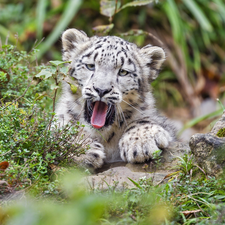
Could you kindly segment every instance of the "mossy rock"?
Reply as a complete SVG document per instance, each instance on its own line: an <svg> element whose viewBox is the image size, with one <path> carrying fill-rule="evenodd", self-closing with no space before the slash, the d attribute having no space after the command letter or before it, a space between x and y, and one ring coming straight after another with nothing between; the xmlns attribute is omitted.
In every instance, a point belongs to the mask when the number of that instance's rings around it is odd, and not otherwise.
<svg viewBox="0 0 225 225"><path fill-rule="evenodd" d="M216 135L219 137L225 137L225 128L221 128L217 133Z"/></svg>

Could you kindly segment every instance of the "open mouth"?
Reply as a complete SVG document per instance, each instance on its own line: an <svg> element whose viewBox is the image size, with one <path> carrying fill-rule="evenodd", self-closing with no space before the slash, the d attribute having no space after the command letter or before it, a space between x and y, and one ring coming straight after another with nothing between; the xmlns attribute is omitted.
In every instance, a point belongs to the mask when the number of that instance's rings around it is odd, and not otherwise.
<svg viewBox="0 0 225 225"><path fill-rule="evenodd" d="M99 129L103 127L104 126L112 125L115 119L115 106L111 104L107 104L101 101L92 102L88 100L87 100L85 104L85 118L87 122L91 123L91 124L94 128Z"/></svg>

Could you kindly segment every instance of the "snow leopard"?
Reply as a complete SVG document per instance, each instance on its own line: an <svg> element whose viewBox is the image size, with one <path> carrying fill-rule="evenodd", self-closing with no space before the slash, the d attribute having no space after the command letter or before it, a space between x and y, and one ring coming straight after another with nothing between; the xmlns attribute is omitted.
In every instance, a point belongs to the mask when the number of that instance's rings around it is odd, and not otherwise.
<svg viewBox="0 0 225 225"><path fill-rule="evenodd" d="M170 142L176 139L174 129L170 121L159 114L155 106L155 101L150 83L157 78L162 64L165 59L165 51L161 47L149 45L140 48L135 44L116 36L98 36L88 37L86 33L73 28L74 29L67 29L62 35L62 53L64 61L70 61L69 66L69 76L77 88L77 92L71 91L71 85L66 82L63 85L63 92L57 105L56 114L62 127L70 121L78 121L85 125L84 132L85 136L90 140L90 148L85 154L78 158L82 163L95 169L101 168L103 164L108 162L123 161L130 163L140 163L151 160L155 151L166 149Z"/></svg>

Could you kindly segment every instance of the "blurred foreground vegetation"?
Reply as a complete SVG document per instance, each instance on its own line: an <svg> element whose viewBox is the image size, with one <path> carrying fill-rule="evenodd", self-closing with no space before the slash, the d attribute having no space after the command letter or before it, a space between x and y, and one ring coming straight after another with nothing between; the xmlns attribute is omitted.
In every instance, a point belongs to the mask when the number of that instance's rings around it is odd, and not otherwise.
<svg viewBox="0 0 225 225"><path fill-rule="evenodd" d="M224 215L225 209L225 183L223 175L220 179L206 176L198 172L198 179L196 176L196 166L191 163L190 156L185 156L180 163L179 172L170 175L170 180L163 184L157 185L153 185L153 180L143 177L137 182L129 180L135 184L135 187L131 189L117 189L117 185L116 180L113 185L108 185L108 189L102 190L95 188L94 190L92 185L88 186L84 178L85 174L79 172L66 169L61 170L55 173L54 183L41 193L37 191L37 186L33 186L24 192L19 192L16 200L9 199L2 202L2 208L0 208L0 223L7 225L18 225L23 224L36 225L63 224L67 225L74 224L94 224L111 225L116 224L171 225L179 224L220 225L225 224L225 219Z"/></svg>
<svg viewBox="0 0 225 225"><path fill-rule="evenodd" d="M57 95L60 91L60 83L67 75L67 71L60 60L61 56L60 34L68 27L75 27L84 31L89 35L96 33L100 35L119 35L141 46L150 43L164 47L167 53L167 61L159 78L152 84L159 102L163 105L186 106L193 110L206 98L219 98L223 100L225 82L224 78L225 42L225 4L223 0L210 0L125 1L95 1L63 0L10 1L2 0L0 4L0 131L0 195L3 206L0 210L0 223L5 224L156 224L224 224L225 201L225 183L223 178L208 177L195 163L193 157L189 155L182 157L177 173L170 175L170 181L162 185L154 186L152 180L140 179L131 190L116 190L116 183L105 191L84 187L82 176L65 168L65 165L73 165L72 156L84 153L89 148L82 136L82 123L70 124L61 130L54 123L54 112ZM24 193L34 196L12 204L6 198L11 193ZM71 135L77 144L71 144ZM55 126L53 132L50 126Z"/></svg>

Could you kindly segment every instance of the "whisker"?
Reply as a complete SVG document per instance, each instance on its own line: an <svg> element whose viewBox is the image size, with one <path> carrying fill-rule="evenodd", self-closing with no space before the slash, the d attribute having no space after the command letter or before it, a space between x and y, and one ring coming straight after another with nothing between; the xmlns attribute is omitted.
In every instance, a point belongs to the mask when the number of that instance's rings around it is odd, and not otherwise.
<svg viewBox="0 0 225 225"><path fill-rule="evenodd" d="M82 99L83 100L84 100L82 94L80 97L75 100L78 101Z"/></svg>
<svg viewBox="0 0 225 225"><path fill-rule="evenodd" d="M124 120L122 119L119 111L118 105L115 105L116 109L116 118L119 126L120 124L120 122Z"/></svg>
<svg viewBox="0 0 225 225"><path fill-rule="evenodd" d="M83 106L78 114L77 118L80 119L81 115L84 110L83 108Z"/></svg>
<svg viewBox="0 0 225 225"><path fill-rule="evenodd" d="M121 113L121 109L120 105L116 106L118 107L119 116L121 120L121 121L125 121L124 120Z"/></svg>
<svg viewBox="0 0 225 225"><path fill-rule="evenodd" d="M142 112L138 109L130 104L124 100L121 100L136 110L140 113L144 115L146 114Z"/></svg>
<svg viewBox="0 0 225 225"><path fill-rule="evenodd" d="M120 105L118 105L118 109L120 109L121 116L123 117L123 120L125 123L127 127L127 124L124 114Z"/></svg>

